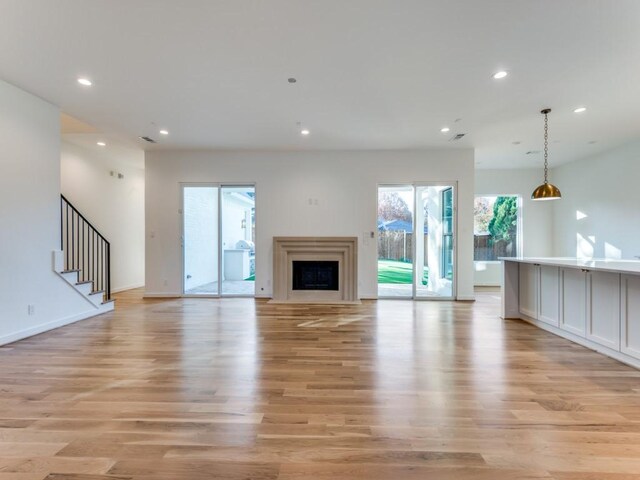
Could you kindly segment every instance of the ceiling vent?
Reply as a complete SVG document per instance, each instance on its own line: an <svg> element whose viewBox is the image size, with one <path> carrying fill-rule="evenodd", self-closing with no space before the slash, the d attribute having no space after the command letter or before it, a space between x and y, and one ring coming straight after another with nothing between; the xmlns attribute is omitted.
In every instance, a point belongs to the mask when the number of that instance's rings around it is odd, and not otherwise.
<svg viewBox="0 0 640 480"><path fill-rule="evenodd" d="M452 137L450 141L456 141L461 139L467 134L462 133L458 133Z"/></svg>
<svg viewBox="0 0 640 480"><path fill-rule="evenodd" d="M147 142L152 143L156 143L156 141L151 138L147 136L140 136L139 138L146 141Z"/></svg>

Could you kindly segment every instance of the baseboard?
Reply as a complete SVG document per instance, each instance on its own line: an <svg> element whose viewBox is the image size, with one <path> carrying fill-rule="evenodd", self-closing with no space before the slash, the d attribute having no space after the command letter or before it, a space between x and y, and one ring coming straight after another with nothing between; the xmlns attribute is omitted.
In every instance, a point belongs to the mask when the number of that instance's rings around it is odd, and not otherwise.
<svg viewBox="0 0 640 480"><path fill-rule="evenodd" d="M475 302L476 299L475 296L471 295L458 295L456 298L457 301L464 301Z"/></svg>
<svg viewBox="0 0 640 480"><path fill-rule="evenodd" d="M146 285L143 283L139 284L135 284L127 286L112 289L110 293L118 293L130 290L144 287Z"/></svg>
<svg viewBox="0 0 640 480"><path fill-rule="evenodd" d="M61 327L102 314L108 311L92 310L68 317L41 324L24 330L0 337L0 345L5 345L11 343Z"/></svg>

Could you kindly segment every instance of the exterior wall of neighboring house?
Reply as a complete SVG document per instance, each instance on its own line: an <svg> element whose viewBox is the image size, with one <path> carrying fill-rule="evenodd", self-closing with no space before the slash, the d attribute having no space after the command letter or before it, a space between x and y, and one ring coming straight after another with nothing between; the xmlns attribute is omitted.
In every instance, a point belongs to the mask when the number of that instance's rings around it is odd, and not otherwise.
<svg viewBox="0 0 640 480"><path fill-rule="evenodd" d="M254 201L235 192L225 192L223 188L222 202L223 200L222 217L222 229L223 249L235 249L239 240L251 240L251 209Z"/></svg>
<svg viewBox="0 0 640 480"><path fill-rule="evenodd" d="M217 188L207 187L199 187L197 188L185 188L183 208L184 216L184 230L183 234L185 249L184 259L185 291L218 281L218 193Z"/></svg>

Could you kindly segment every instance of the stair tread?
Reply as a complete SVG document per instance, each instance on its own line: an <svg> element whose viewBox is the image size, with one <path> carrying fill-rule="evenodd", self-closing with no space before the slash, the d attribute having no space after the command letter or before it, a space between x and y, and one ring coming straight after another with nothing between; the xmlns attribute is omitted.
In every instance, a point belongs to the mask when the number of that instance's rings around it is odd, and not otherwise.
<svg viewBox="0 0 640 480"><path fill-rule="evenodd" d="M103 294L104 292L104 290L97 290L90 292L89 295Z"/></svg>
<svg viewBox="0 0 640 480"><path fill-rule="evenodd" d="M115 303L115 299L108 299L110 300L103 301L102 304L103 305L111 303Z"/></svg>
<svg viewBox="0 0 640 480"><path fill-rule="evenodd" d="M76 282L76 285L81 285L93 283L93 281L89 280L85 281Z"/></svg>
<svg viewBox="0 0 640 480"><path fill-rule="evenodd" d="M63 273L76 273L81 271L78 269L73 269L71 270L64 270L59 273L65 274Z"/></svg>

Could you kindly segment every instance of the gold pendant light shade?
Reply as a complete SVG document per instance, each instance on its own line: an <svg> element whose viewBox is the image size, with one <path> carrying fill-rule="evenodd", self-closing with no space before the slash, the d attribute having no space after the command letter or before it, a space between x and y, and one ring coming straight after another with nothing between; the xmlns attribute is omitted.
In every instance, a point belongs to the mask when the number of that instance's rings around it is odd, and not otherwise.
<svg viewBox="0 0 640 480"><path fill-rule="evenodd" d="M561 198L561 192L556 186L548 182L548 115L552 110L547 108L541 111L545 118L544 123L544 183L538 186L533 192L530 198L535 201L546 200L555 200Z"/></svg>
<svg viewBox="0 0 640 480"><path fill-rule="evenodd" d="M548 183L544 183L536 188L532 194L531 197L532 200L553 200L561 198L561 193L559 189L555 185Z"/></svg>

